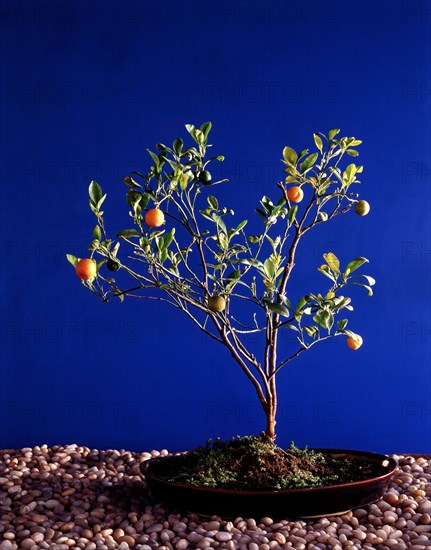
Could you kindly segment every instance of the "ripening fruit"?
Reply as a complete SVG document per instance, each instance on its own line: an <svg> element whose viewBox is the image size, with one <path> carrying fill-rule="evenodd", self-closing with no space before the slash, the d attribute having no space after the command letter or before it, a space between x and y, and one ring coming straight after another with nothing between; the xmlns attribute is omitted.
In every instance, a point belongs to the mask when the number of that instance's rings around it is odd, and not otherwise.
<svg viewBox="0 0 431 550"><path fill-rule="evenodd" d="M211 173L209 172L210 171L204 170L200 172L199 177L199 181L204 184L208 184L211 183L212 177Z"/></svg>
<svg viewBox="0 0 431 550"><path fill-rule="evenodd" d="M367 215L368 214L370 210L370 206L368 202L364 200L359 200L361 201L356 202L354 206L354 210L358 215L363 216Z"/></svg>
<svg viewBox="0 0 431 550"><path fill-rule="evenodd" d="M363 340L361 336L360 335L356 335L355 337L350 336L348 337L346 342L349 348L353 350L355 350L359 349L362 345L363 344Z"/></svg>
<svg viewBox="0 0 431 550"><path fill-rule="evenodd" d="M208 298L208 309L213 312L221 312L225 310L226 306L226 300L221 296L211 296L209 297Z"/></svg>
<svg viewBox="0 0 431 550"><path fill-rule="evenodd" d="M165 218L164 214L161 210L157 208L153 208L153 209L148 210L146 214L145 215L145 223L150 227L160 227L165 222Z"/></svg>
<svg viewBox="0 0 431 550"><path fill-rule="evenodd" d="M106 263L107 269L113 272L115 272L119 270L120 266L120 264L116 261L112 259L108 259Z"/></svg>
<svg viewBox="0 0 431 550"><path fill-rule="evenodd" d="M290 187L287 191L287 195L291 203L292 202L297 203L301 202L304 196L304 193L301 188L297 186L292 186L294 187Z"/></svg>
<svg viewBox="0 0 431 550"><path fill-rule="evenodd" d="M77 276L82 280L91 280L96 276L97 272L97 265L95 261L89 258L85 258L80 260L75 266Z"/></svg>

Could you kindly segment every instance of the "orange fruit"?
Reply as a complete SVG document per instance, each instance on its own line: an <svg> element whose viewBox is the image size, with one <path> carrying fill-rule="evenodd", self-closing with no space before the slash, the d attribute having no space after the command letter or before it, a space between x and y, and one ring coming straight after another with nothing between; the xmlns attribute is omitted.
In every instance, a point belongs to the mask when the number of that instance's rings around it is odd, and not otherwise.
<svg viewBox="0 0 431 550"><path fill-rule="evenodd" d="M89 258L85 258L80 260L76 265L75 270L76 268L76 273L79 278L83 280L91 280L96 276L97 272L97 265L95 261Z"/></svg>
<svg viewBox="0 0 431 550"><path fill-rule="evenodd" d="M145 215L145 223L150 227L159 227L164 224L165 220L165 218L164 214L161 210L157 208L153 208L153 209L148 210L146 214Z"/></svg>
<svg viewBox="0 0 431 550"><path fill-rule="evenodd" d="M294 187L290 187L287 191L287 195L289 199L291 202L298 203L302 201L304 194L301 188L297 186L292 186Z"/></svg>
<svg viewBox="0 0 431 550"><path fill-rule="evenodd" d="M367 215L369 213L370 209L370 205L367 201L363 200L359 200L361 201L356 202L354 206L354 210L358 215L363 216Z"/></svg>
<svg viewBox="0 0 431 550"><path fill-rule="evenodd" d="M208 309L213 312L221 312L225 310L226 304L226 300L221 296L215 296L217 295L208 297Z"/></svg>
<svg viewBox="0 0 431 550"><path fill-rule="evenodd" d="M357 350L358 349L362 346L363 342L362 336L356 335L356 337L349 336L346 342L349 348L353 350Z"/></svg>

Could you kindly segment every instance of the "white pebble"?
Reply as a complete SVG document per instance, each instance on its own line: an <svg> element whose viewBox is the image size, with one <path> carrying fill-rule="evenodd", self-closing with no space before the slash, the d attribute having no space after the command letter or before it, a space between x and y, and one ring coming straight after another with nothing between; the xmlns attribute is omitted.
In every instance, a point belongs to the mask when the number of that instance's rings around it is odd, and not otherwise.
<svg viewBox="0 0 431 550"><path fill-rule="evenodd" d="M226 542L232 539L232 534L228 532L226 532L220 531L215 534L215 539L221 542Z"/></svg>

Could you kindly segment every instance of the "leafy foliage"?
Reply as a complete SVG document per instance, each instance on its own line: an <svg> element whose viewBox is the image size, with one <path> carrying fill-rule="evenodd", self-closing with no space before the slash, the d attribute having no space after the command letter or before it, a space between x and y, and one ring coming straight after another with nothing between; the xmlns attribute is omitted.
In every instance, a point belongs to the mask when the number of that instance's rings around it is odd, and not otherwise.
<svg viewBox="0 0 431 550"><path fill-rule="evenodd" d="M353 137L339 137L340 129L312 134L316 151L305 149L299 152L288 146L284 147L281 160L285 170L285 181L277 183L273 197L263 196L256 212L262 223L260 234L246 235L247 220L235 221L233 210L219 202L212 189L226 180L213 180L209 168L211 163L223 162L224 156L207 156L211 123L207 122L198 127L187 123L186 128L192 142L189 146L182 138L176 138L171 146L160 143L149 154L151 163L146 173L133 172L123 180L127 187L126 200L131 220L130 225L116 233L116 240L108 237L101 208L106 198L99 183L92 181L89 187L89 205L97 221L89 248L92 256L99 255L98 276L92 281L83 281L84 286L107 302L114 298L141 296L164 301L181 310L205 333L228 348L235 360L253 385L267 417L267 434L274 436L276 402L275 375L290 361L319 342L340 335L355 335L347 327L346 311L352 311L351 298L345 294L354 285L362 286L371 297L374 278L357 272L368 260L362 257L353 258L344 268L333 251L323 254L324 263L316 267L324 277L320 293L310 291L293 301L294 293L289 284L301 238L309 231L341 214L346 214L358 200L358 194L350 189L360 183L357 178L364 168L351 162L342 168L342 159L346 155L355 157L361 141ZM283 357L277 351L279 330L294 331L298 346ZM262 357L257 359L244 343L244 334L261 333L266 336ZM150 227L145 224L145 214L150 208L162 210L166 226ZM286 191L290 185L299 186L305 193L304 204L291 204ZM227 306L221 312L208 309L208 298L218 296L224 297ZM121 282L103 274L106 260L115 261L119 268L115 275ZM130 248L126 256L119 253L120 243ZM78 258L68 254L68 260L75 266ZM252 317L240 318L252 310Z"/></svg>

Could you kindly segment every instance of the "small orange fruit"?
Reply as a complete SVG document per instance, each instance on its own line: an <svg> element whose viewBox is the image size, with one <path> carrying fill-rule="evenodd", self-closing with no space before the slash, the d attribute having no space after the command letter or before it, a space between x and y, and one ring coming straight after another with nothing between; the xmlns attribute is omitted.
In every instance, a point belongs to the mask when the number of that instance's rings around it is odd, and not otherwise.
<svg viewBox="0 0 431 550"><path fill-rule="evenodd" d="M157 208L153 208L153 209L148 210L146 214L145 215L145 223L150 227L159 227L164 224L165 220L165 218L164 214L161 210Z"/></svg>
<svg viewBox="0 0 431 550"><path fill-rule="evenodd" d="M91 280L96 276L97 272L97 265L95 261L89 258L85 258L80 260L76 265L75 270L76 268L76 273L79 278L83 280Z"/></svg>
<svg viewBox="0 0 431 550"><path fill-rule="evenodd" d="M208 297L208 309L213 312L221 312L225 310L226 306L226 300L221 296L215 296L217 295Z"/></svg>
<svg viewBox="0 0 431 550"><path fill-rule="evenodd" d="M364 216L368 214L370 210L370 205L367 201L363 200L359 200L361 201L356 202L354 206L354 209L355 213L361 216Z"/></svg>
<svg viewBox="0 0 431 550"><path fill-rule="evenodd" d="M290 201L296 203L297 203L301 202L304 196L304 193L300 187L296 186L291 186L287 191L287 195Z"/></svg>
<svg viewBox="0 0 431 550"><path fill-rule="evenodd" d="M356 337L349 336L346 342L349 348L353 350L357 350L358 349L362 346L363 342L362 336L356 335Z"/></svg>

